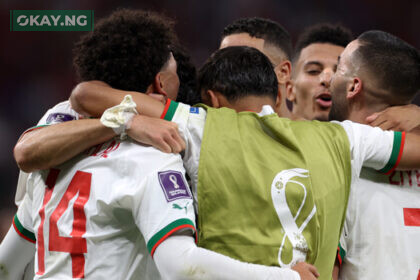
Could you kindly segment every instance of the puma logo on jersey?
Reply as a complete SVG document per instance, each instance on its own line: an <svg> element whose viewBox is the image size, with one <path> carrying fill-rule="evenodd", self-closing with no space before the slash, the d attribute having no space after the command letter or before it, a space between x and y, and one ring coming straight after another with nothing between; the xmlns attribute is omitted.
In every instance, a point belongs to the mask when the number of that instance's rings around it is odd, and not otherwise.
<svg viewBox="0 0 420 280"><path fill-rule="evenodd" d="M177 204L176 203L172 204L173 209L177 209L181 210L185 209L185 213L187 213L188 209L187 208L190 202L188 202L185 204L186 205L182 207Z"/></svg>

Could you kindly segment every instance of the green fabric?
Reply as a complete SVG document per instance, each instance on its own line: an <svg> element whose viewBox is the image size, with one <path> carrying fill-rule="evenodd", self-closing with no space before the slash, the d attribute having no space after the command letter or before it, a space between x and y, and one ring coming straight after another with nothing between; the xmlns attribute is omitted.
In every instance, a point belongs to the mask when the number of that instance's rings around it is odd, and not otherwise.
<svg viewBox="0 0 420 280"><path fill-rule="evenodd" d="M285 194L289 213L295 217L305 197L304 188L298 184L303 184L307 191L305 203L296 219L296 226L300 228L316 205L316 212L302 232L304 239L296 248L301 247L303 251L307 250L306 261L315 265L321 275L320 279L330 279L336 255L341 229L344 221L351 180L350 148L347 136L343 128L339 124L303 121L294 122L272 115L261 117L251 112L242 112L238 114L227 108L217 109L207 108L207 116L201 149L198 176L198 210L199 246L221 253L242 261L267 265L280 265L279 252L285 232L274 206L272 191L279 192L286 186L279 181L273 181L277 174L285 170L298 168L308 170L309 177L294 176L287 185ZM295 255L290 238L285 238L281 258L282 265L288 265Z"/></svg>
<svg viewBox="0 0 420 280"><path fill-rule="evenodd" d="M178 108L179 103L175 102L176 101L169 100L170 103L167 112L165 114L163 119L168 120L166 121L171 121L175 113L177 108Z"/></svg>
<svg viewBox="0 0 420 280"><path fill-rule="evenodd" d="M158 232L147 242L147 246L149 253L152 253L152 251L156 244L164 238L166 238L169 233L174 230L183 226L189 225L193 227L194 227L194 223L191 220L183 218L184 219L179 219L174 221L166 226Z"/></svg>
<svg viewBox="0 0 420 280"><path fill-rule="evenodd" d="M402 142L402 132L394 132L394 137L393 146L390 158L388 162L383 169L382 169L378 171L382 173L386 173L388 172L396 165L400 151L401 146Z"/></svg>
<svg viewBox="0 0 420 280"><path fill-rule="evenodd" d="M30 240L33 240L31 241L36 242L35 234L25 228L23 226L20 222L17 216L18 215L15 215L13 220L17 230L24 236Z"/></svg>

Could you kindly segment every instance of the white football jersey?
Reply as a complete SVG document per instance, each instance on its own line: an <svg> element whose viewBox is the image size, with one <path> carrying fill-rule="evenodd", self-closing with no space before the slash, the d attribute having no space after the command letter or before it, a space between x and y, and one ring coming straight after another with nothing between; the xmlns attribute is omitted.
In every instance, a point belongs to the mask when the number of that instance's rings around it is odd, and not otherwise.
<svg viewBox="0 0 420 280"><path fill-rule="evenodd" d="M369 280L373 279L396 280L413 280L420 279L420 170L410 171L392 171L387 175L379 173L374 170L364 168L359 179L352 185L348 206L346 219L340 243L340 256L342 260L342 266L340 272L340 279L347 280Z"/></svg>
<svg viewBox="0 0 420 280"><path fill-rule="evenodd" d="M183 164L179 155L164 154L152 147L143 146L130 141L112 140L95 147L55 168L32 173L28 180L25 198L19 208L13 223L18 233L28 240L36 241L35 279L125 279L160 279L159 274L152 259L153 253L162 241L173 233L182 230L195 231L195 217L191 192L185 180Z"/></svg>

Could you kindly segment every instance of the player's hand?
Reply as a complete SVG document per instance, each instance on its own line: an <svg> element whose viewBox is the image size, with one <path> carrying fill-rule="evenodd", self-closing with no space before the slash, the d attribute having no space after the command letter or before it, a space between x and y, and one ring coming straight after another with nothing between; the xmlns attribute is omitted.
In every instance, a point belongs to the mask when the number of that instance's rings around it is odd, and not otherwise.
<svg viewBox="0 0 420 280"><path fill-rule="evenodd" d="M184 150L186 145L184 141L181 137L179 133L177 124L172 122L155 118L148 117L140 115L135 115L132 119L128 129L126 129L126 132L131 138L140 143L148 145L151 145L165 153L178 153Z"/></svg>
<svg viewBox="0 0 420 280"><path fill-rule="evenodd" d="M372 114L366 118L367 123L372 126L377 126L384 130L405 131L410 131L420 126L420 107L413 104L402 106L396 106L390 107L381 112Z"/></svg>
<svg viewBox="0 0 420 280"><path fill-rule="evenodd" d="M315 266L312 265L304 262L300 262L291 268L294 270L298 272L301 278L301 280L314 280L318 278L320 276Z"/></svg>

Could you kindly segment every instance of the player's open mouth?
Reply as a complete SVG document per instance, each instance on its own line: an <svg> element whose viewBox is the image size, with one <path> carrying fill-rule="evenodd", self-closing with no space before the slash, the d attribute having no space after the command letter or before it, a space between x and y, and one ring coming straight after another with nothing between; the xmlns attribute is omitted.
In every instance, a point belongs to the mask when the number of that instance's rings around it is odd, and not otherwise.
<svg viewBox="0 0 420 280"><path fill-rule="evenodd" d="M317 95L316 101L320 106L326 108L330 108L332 104L331 95L330 93L323 93L318 96Z"/></svg>

